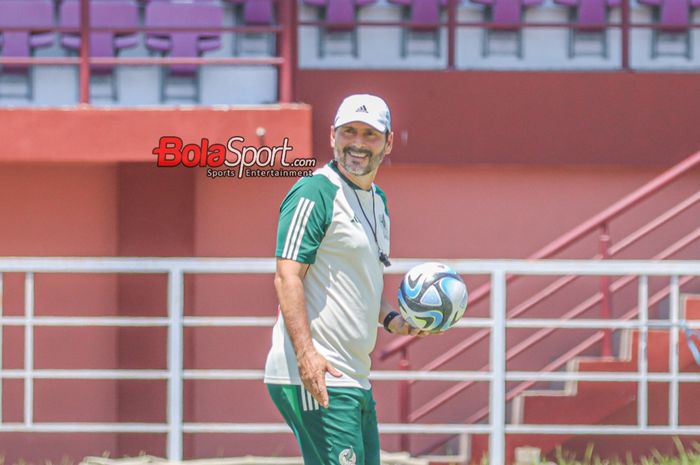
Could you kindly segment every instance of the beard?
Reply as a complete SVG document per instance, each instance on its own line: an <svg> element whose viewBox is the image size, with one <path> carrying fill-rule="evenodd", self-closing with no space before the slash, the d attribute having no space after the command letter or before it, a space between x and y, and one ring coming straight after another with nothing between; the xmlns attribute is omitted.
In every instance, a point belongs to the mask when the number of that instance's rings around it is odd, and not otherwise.
<svg viewBox="0 0 700 465"><path fill-rule="evenodd" d="M363 176L368 174L375 170L383 160L385 155L385 148L374 155L369 149L361 149L350 146L346 146L342 150L335 148L335 160L349 173L356 176ZM356 158L363 156L365 158Z"/></svg>

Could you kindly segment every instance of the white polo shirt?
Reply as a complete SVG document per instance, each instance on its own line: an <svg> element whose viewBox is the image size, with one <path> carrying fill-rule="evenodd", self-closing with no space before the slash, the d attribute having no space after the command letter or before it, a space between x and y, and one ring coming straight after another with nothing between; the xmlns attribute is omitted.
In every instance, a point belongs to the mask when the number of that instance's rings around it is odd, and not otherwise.
<svg viewBox="0 0 700 465"><path fill-rule="evenodd" d="M385 195L381 189L373 184L369 192L358 187L340 173L334 161L314 172L313 176L300 179L288 193L281 206L278 226L276 256L311 265L303 281L308 317L314 346L343 375L340 379L327 374L326 381L328 386L360 387L369 390L370 354L375 345L381 297L383 289L383 264L379 261L380 250L388 256L390 251L390 224ZM265 370L265 383L278 384L301 384L295 354L281 312L272 333L272 346L268 355Z"/></svg>

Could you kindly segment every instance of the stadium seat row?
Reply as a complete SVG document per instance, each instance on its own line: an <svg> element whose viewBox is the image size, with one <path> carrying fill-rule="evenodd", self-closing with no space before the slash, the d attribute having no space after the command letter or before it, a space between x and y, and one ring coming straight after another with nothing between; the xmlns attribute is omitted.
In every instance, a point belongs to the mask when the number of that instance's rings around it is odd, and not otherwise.
<svg viewBox="0 0 700 465"><path fill-rule="evenodd" d="M272 26L277 23L278 0L91 0L91 26L99 28L116 28L116 31L98 31L90 33L90 55L96 57L114 57L124 50L143 45L151 54L178 58L200 57L203 53L222 49L222 33L215 31L176 31L181 27L214 29L224 27L226 5L235 7L237 25ZM63 31L57 36L51 31L56 25L65 28L78 28L80 23L80 0L0 0L0 57L30 57L38 49L58 43L67 53L78 54L81 48L80 33ZM331 36L347 36L351 47L349 53L355 57L359 55L357 29L361 9L380 2L378 0L298 0L299 4L316 10L318 21L318 57L326 56L326 44ZM409 42L413 36L431 37L434 57L439 57L444 50L440 43L449 0L381 0L401 8L403 23L409 25L401 29L400 56L405 57L410 54ZM608 57L607 32L611 10L620 7L623 0L553 0L556 4L568 7L570 22L580 26L569 31L568 57L576 56L576 40L579 34L598 35L599 56ZM482 56L490 55L490 36L510 31L515 37L515 56L522 58L522 26L525 8L543 4L545 0L468 0L483 6L484 21L498 26L498 30L484 29ZM700 0L636 0L641 4L653 7L653 18L663 27L652 31L652 59L657 55L659 38L664 31L685 36L684 56L689 59L692 53L690 29L693 7L700 6ZM194 100L198 101L198 64L173 64L161 69L161 89L165 88L165 81L170 76L190 77L194 83ZM31 68L25 65L3 65L1 74L25 75L28 81L27 98L32 99ZM275 55L275 33L258 33L267 43L262 55ZM111 77L115 65L101 64L91 66L93 75ZM143 26L147 28L161 28L159 32L120 32L118 28L131 29ZM240 55L243 34L236 34L231 54ZM112 78L112 98L117 99L116 84ZM466 4L466 0L454 0L459 8ZM165 101L166 95L163 89L160 100Z"/></svg>
<svg viewBox="0 0 700 465"><path fill-rule="evenodd" d="M205 52L221 48L221 33L214 31L178 31L174 29L186 27L224 28L224 11L221 5L215 1L174 2L159 0L151 0L145 8L144 26L154 28L173 28L173 32L155 32L145 34L144 44L151 53L173 57L199 57ZM48 31L55 27L53 2L49 0L0 0L0 48L2 57L27 57L33 55L36 49L53 45L55 41L55 35ZM99 0L91 2L90 14L92 27L101 28L116 28L118 31L98 31L90 33L90 55L94 57L115 57L123 50L135 47L140 44L140 34L133 32L120 33L118 28L131 29L141 26L139 7L134 0ZM245 25L270 25L274 23L274 13L271 1L231 0L242 6L242 15ZM62 0L58 6L58 26L66 28L78 28L80 24L80 0ZM59 39L60 45L70 53L77 54L81 48L81 38L79 32L61 32ZM191 64L174 64L169 66L168 74L196 78L198 66ZM25 74L31 80L29 69L26 65L4 65L3 73ZM95 75L111 75L114 65L101 64L90 67ZM25 27L29 30L3 30L3 28L14 28ZM116 99L116 88L113 84L113 98ZM26 96L31 99L31 89ZM31 81L26 88L32 89Z"/></svg>

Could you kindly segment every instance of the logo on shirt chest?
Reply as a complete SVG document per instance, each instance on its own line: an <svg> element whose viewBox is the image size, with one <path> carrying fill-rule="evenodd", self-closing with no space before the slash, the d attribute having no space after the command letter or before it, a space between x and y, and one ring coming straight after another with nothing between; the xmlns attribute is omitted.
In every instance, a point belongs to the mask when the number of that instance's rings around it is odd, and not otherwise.
<svg viewBox="0 0 700 465"><path fill-rule="evenodd" d="M356 455L354 450L352 447L343 450L339 455L339 465L356 465Z"/></svg>

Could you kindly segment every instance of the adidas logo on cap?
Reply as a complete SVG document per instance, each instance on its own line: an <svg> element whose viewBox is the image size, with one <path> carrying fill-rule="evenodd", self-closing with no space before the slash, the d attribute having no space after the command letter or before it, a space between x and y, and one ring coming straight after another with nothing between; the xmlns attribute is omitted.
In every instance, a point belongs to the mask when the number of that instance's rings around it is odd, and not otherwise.
<svg viewBox="0 0 700 465"><path fill-rule="evenodd" d="M389 109L385 101L377 96L366 94L355 94L345 98L338 109L334 121L334 127L338 127L351 122L362 122L367 124L382 132L391 131L391 118Z"/></svg>

